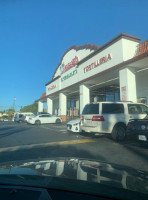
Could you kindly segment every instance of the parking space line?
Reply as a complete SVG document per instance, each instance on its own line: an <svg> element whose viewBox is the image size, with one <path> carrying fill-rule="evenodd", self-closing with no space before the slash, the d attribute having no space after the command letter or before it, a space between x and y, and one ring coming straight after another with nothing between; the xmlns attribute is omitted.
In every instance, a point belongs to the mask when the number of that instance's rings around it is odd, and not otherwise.
<svg viewBox="0 0 148 200"><path fill-rule="evenodd" d="M55 131L57 130L54 128L49 127L45 126L42 126L41 128L50 130ZM57 131L61 131L63 130L59 130ZM65 132L65 129L64 130Z"/></svg>
<svg viewBox="0 0 148 200"><path fill-rule="evenodd" d="M68 127L63 126L59 127L61 126L42 126L45 127L53 128L62 129L66 129Z"/></svg>
<svg viewBox="0 0 148 200"><path fill-rule="evenodd" d="M79 144L86 143L90 143L95 142L95 140L87 139L81 139L77 140L71 140L67 141L53 142L43 143L37 144L27 145L17 146L4 148L0 148L0 153L5 152L10 152L20 150L25 150L27 149L38 148L52 146L57 146L68 145Z"/></svg>

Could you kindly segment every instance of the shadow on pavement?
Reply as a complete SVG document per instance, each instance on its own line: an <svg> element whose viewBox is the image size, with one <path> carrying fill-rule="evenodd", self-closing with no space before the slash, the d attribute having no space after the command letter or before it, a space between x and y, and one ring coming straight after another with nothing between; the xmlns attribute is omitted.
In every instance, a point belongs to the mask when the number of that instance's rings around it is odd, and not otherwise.
<svg viewBox="0 0 148 200"><path fill-rule="evenodd" d="M119 141L117 142L112 139L111 134L101 134L103 135L96 133L90 133L84 132L86 133L80 132L82 133L76 133L84 137L88 138L92 138L97 139L106 138L113 142L115 142L127 147L128 146L133 146L141 148L148 148L148 143L146 144L147 143L143 143L143 144L138 142L135 135L128 135L124 141Z"/></svg>
<svg viewBox="0 0 148 200"><path fill-rule="evenodd" d="M102 156L97 156L97 157L93 154L86 150L83 150L79 148L77 148L73 146L62 146L56 145L58 146L53 146L41 148L37 148L22 150L14 151L10 152L6 152L0 153L0 162L10 162L23 160L38 159L50 158L57 157L71 157L95 159L103 161L105 161L104 157Z"/></svg>
<svg viewBox="0 0 148 200"><path fill-rule="evenodd" d="M0 127L0 133L1 135L1 131L5 131L15 128L13 127Z"/></svg>
<svg viewBox="0 0 148 200"><path fill-rule="evenodd" d="M15 129L11 127L10 129L7 128L6 130L10 131L8 132L7 132L0 134L0 139L5 137L9 137L8 136L22 132L23 132L30 129L30 128L23 129L25 128L23 128ZM13 130L12 131L12 129L13 129Z"/></svg>
<svg viewBox="0 0 148 200"><path fill-rule="evenodd" d="M119 142L119 144L124 145L126 147L132 147L147 148L148 146L147 144L148 144L148 143L144 143L143 144L138 141L135 135L129 135L131 136L127 136L127 138L123 141Z"/></svg>
<svg viewBox="0 0 148 200"><path fill-rule="evenodd" d="M108 134L104 134L92 133L84 132L86 133L83 132L79 132L81 133L76 133L84 137L95 138L107 138Z"/></svg>
<svg viewBox="0 0 148 200"><path fill-rule="evenodd" d="M148 153L143 151L139 151L139 149L138 149L133 146L126 145L125 148L126 146L126 150L127 149L133 153L141 157L145 160L148 161Z"/></svg>

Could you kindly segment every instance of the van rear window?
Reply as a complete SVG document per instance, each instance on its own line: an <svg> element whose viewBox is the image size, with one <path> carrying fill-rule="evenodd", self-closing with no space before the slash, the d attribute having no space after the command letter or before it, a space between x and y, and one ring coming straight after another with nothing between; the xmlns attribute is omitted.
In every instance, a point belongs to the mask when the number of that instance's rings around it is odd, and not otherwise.
<svg viewBox="0 0 148 200"><path fill-rule="evenodd" d="M108 103L106 104L102 104L102 113L105 114L117 114L124 113L124 109L123 104Z"/></svg>
<svg viewBox="0 0 148 200"><path fill-rule="evenodd" d="M82 114L82 115L87 114L99 114L99 104L87 104L84 108Z"/></svg>

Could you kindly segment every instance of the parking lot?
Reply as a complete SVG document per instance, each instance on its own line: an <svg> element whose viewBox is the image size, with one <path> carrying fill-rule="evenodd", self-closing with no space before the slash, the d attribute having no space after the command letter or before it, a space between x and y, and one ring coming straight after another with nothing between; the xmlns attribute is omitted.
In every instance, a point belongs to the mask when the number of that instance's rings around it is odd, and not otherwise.
<svg viewBox="0 0 148 200"><path fill-rule="evenodd" d="M33 125L29 125L25 123L4 122L0 122L0 162L16 161L21 160L28 160L49 158L58 157L75 157L92 159L96 159L102 161L124 165L138 169L147 170L148 166L148 148L139 146L139 145L134 138L129 138L125 141L120 143L115 142L110 138L106 136L93 135L89 134L83 134L67 132L66 124L59 124Z"/></svg>

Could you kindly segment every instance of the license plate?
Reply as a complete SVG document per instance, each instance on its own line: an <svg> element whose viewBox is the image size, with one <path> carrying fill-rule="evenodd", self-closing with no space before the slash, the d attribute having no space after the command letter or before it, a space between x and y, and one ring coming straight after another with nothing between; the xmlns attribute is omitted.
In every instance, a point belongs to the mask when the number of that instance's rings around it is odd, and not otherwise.
<svg viewBox="0 0 148 200"><path fill-rule="evenodd" d="M146 136L142 135L137 136L139 137L139 140L146 141L147 141L147 140Z"/></svg>

